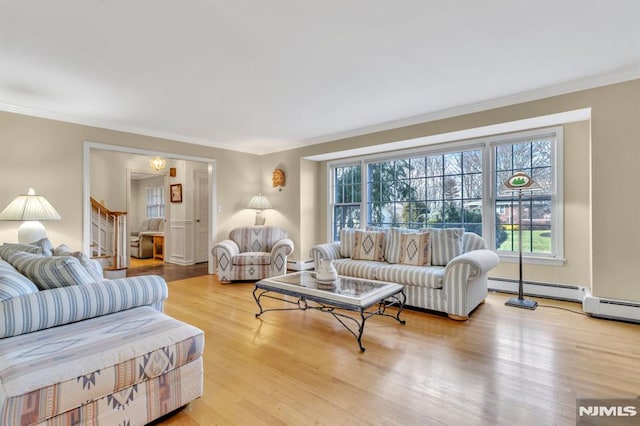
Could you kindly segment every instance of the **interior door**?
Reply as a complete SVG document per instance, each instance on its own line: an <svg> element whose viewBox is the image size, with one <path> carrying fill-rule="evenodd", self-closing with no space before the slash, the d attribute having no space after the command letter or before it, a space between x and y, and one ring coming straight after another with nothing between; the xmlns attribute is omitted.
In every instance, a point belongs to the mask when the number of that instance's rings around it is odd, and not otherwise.
<svg viewBox="0 0 640 426"><path fill-rule="evenodd" d="M195 246L195 259L196 263L207 262L208 260L209 230L208 226L209 220L209 207L208 174L207 170L201 170L199 169L194 171L195 190L194 194L195 204L194 208L195 216L194 236Z"/></svg>

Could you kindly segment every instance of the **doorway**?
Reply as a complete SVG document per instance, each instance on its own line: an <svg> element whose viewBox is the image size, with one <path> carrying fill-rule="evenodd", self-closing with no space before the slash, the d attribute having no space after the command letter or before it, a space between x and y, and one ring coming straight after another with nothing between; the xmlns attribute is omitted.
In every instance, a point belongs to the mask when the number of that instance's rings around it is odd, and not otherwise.
<svg viewBox="0 0 640 426"><path fill-rule="evenodd" d="M99 199L111 200L116 209L124 211L129 210L128 201L131 195L130 180L127 174L127 170L144 172L149 166L149 159L158 156L165 158L167 163L164 181L167 208L165 212L165 231L166 237L164 257L166 261L181 266L194 264L196 260L207 262L208 273L213 273L213 258L210 254L216 229L215 224L216 185L214 181L215 160L211 159L137 149L86 141L83 145L83 177L84 181L83 194L85 201L83 208L83 251L90 253L91 206L89 201L93 192L99 192ZM179 183L184 186L185 198L182 203L169 203L169 185ZM175 177L168 177L170 164L177 164L179 174ZM197 202L194 196L198 192ZM130 235L129 229L126 235Z"/></svg>

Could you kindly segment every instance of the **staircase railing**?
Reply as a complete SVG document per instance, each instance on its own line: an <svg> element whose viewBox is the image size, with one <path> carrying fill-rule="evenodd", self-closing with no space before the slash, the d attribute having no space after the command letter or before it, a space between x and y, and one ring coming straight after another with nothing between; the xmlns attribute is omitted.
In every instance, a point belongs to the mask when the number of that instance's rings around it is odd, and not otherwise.
<svg viewBox="0 0 640 426"><path fill-rule="evenodd" d="M102 204L91 197L91 258L108 259L108 264L103 268L115 270L124 269L128 267L128 259L126 255L126 245L128 241L126 233L127 228L126 224L127 216L126 212L111 211Z"/></svg>

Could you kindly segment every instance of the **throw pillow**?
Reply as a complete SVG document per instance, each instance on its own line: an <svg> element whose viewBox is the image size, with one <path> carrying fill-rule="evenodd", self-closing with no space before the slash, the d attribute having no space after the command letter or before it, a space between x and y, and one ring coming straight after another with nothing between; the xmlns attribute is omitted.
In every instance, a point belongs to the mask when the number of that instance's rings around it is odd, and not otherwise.
<svg viewBox="0 0 640 426"><path fill-rule="evenodd" d="M71 255L74 251L69 247L63 244L61 244L53 250L53 254L54 256L58 256Z"/></svg>
<svg viewBox="0 0 640 426"><path fill-rule="evenodd" d="M442 229L432 228L428 228L424 229L431 233L430 239L432 252L431 265L438 266L446 266L450 260L463 253L463 236L465 231L464 228L448 228Z"/></svg>
<svg viewBox="0 0 640 426"><path fill-rule="evenodd" d="M94 282L99 282L104 280L102 269L98 262L90 259L83 253L79 251L71 253L74 258L78 259L81 264L87 271L92 278Z"/></svg>
<svg viewBox="0 0 640 426"><path fill-rule="evenodd" d="M42 248L44 256L50 256L53 254L53 250L54 250L53 246L49 239L45 237L35 242L32 242L31 244Z"/></svg>
<svg viewBox="0 0 640 426"><path fill-rule="evenodd" d="M385 259L388 263L392 264L396 264L401 263L400 259L402 250L401 247L401 238L403 234L415 234L419 231L406 228L391 228L387 236L387 240L385 252Z"/></svg>
<svg viewBox="0 0 640 426"><path fill-rule="evenodd" d="M361 260L384 261L385 236L384 232L359 231L355 231L352 259L357 260Z"/></svg>
<svg viewBox="0 0 640 426"><path fill-rule="evenodd" d="M6 260L13 251L19 251L41 255L45 255L41 247L30 244L14 243L3 243L0 247L0 257Z"/></svg>
<svg viewBox="0 0 640 426"><path fill-rule="evenodd" d="M339 234L340 242L340 253L341 257L348 258L352 257L352 253L354 244L354 240L356 229L341 229Z"/></svg>
<svg viewBox="0 0 640 426"><path fill-rule="evenodd" d="M8 300L14 297L38 292L38 288L34 284L21 274L7 262L0 260L0 301Z"/></svg>
<svg viewBox="0 0 640 426"><path fill-rule="evenodd" d="M418 266L429 266L431 261L430 240L430 232L421 232L419 233L403 233L400 238L401 242L400 247L401 247L400 262L402 264Z"/></svg>
<svg viewBox="0 0 640 426"><path fill-rule="evenodd" d="M72 256L50 257L22 252L14 251L7 260L10 264L34 283L40 290L44 290L68 286L87 284L94 282L94 280L82 265L79 260Z"/></svg>

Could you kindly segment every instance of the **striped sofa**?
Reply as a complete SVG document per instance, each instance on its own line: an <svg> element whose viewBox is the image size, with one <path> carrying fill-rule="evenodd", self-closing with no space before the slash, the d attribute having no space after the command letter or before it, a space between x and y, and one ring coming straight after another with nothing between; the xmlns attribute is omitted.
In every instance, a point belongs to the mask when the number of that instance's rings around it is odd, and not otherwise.
<svg viewBox="0 0 640 426"><path fill-rule="evenodd" d="M161 276L145 276L111 280L97 280L91 275L102 269L92 261L82 263L78 256L48 256L35 251L26 256L3 245L0 249L0 425L144 425L202 396L203 378L202 358L204 335L201 330L162 313L163 302L168 296L167 285ZM91 264L94 272L82 271Z"/></svg>
<svg viewBox="0 0 640 426"><path fill-rule="evenodd" d="M404 284L407 299L406 305L446 313L451 319L466 320L474 309L485 300L487 293L487 273L499 263L499 257L492 251L487 249L484 240L477 234L466 232L462 228L448 229L426 229L421 232L398 228L355 230L341 230L339 242L316 245L311 249L311 256L317 266L322 259L331 259L339 275Z"/></svg>

